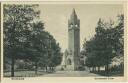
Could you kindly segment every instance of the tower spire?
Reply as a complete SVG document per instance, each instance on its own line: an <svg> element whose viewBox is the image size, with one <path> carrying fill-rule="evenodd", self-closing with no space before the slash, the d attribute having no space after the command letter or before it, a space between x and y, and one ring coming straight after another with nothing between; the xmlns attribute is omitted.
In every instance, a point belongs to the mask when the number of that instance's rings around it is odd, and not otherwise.
<svg viewBox="0 0 128 83"><path fill-rule="evenodd" d="M74 7L73 10L73 14L76 14L75 9Z"/></svg>
<svg viewBox="0 0 128 83"><path fill-rule="evenodd" d="M74 7L71 15L71 20L73 21L77 20L77 15L75 11L75 9Z"/></svg>

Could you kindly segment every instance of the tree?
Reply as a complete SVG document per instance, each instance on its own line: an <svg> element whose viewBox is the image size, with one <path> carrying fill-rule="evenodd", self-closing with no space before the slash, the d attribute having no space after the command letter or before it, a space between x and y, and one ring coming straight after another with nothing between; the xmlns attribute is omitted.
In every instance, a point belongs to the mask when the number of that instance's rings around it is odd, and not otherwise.
<svg viewBox="0 0 128 83"><path fill-rule="evenodd" d="M100 66L102 66L106 65L107 70L108 69L108 65L111 61L111 60L113 57L112 51L111 42L109 39L108 35L110 34L110 30L106 27L109 27L105 25L101 19L100 18L97 24L96 30L96 34L95 34L94 38L93 38L89 41L88 42L84 48L86 51L88 55L87 56L87 62L86 60L87 65L94 67L98 67L100 70Z"/></svg>
<svg viewBox="0 0 128 83"><path fill-rule="evenodd" d="M10 5L5 4L3 7L4 19L4 25L3 23L4 31L4 48L5 48L4 52L5 56L8 56L6 57L11 58L11 76L14 77L14 68L15 60L16 58L20 58L20 56L25 55L27 54L22 53L26 47L27 46L25 46L28 40L30 33L32 29L31 24L33 23L34 19L38 18L39 16L39 11L35 9L39 6L37 5L22 5L8 4Z"/></svg>
<svg viewBox="0 0 128 83"><path fill-rule="evenodd" d="M123 61L124 57L124 15L122 14L120 15L118 15L118 21L117 19L116 24L113 29L111 29L112 34L111 32L110 37L110 38L112 42L111 46L113 47L113 51L115 52L115 56L112 61L112 63L117 60L121 60L116 62L121 63L117 66L119 67L114 69L118 70L119 68L121 72L124 70L124 59Z"/></svg>
<svg viewBox="0 0 128 83"><path fill-rule="evenodd" d="M119 55L117 56L122 55L123 57L124 53L124 15L122 14L120 15L118 15L118 19L117 24L112 30L111 28L112 33L111 34L111 40L113 41L112 45L116 53L116 55Z"/></svg>
<svg viewBox="0 0 128 83"><path fill-rule="evenodd" d="M47 65L46 63L45 65L47 70L47 67L51 68L50 69L50 71L54 69L52 68L55 67L61 63L62 55L61 50L58 43L56 41L53 36L48 33L47 37L46 38L47 43L46 46L46 50L47 48L46 52L46 56L45 57Z"/></svg>
<svg viewBox="0 0 128 83"><path fill-rule="evenodd" d="M33 56L31 58L31 59L35 64L35 74L37 74L38 67L38 63L41 56L42 57L44 58L43 52L45 51L42 51L46 48L44 48L45 42L44 43L45 37L45 35L43 35L44 31L44 24L43 23L39 21L40 22L33 23L32 28L33 26L33 29L30 36L29 41L30 45L29 45L28 49L32 49L29 51L29 55Z"/></svg>
<svg viewBox="0 0 128 83"><path fill-rule="evenodd" d="M58 43L56 43L56 41L52 35L50 33L43 30L44 27L42 23L40 22L35 24L34 25L34 29L31 35L30 42L31 42L31 46L29 48L32 50L28 52L30 52L30 54L28 55L33 55L32 59L31 59L35 64L35 73L37 74L38 67L39 65L44 67L44 66L46 67L46 71L47 71L47 67L50 67L51 70L53 70L53 67L58 66L56 65L60 64L61 60L61 50ZM32 51L33 49L33 52L31 52Z"/></svg>
<svg viewBox="0 0 128 83"><path fill-rule="evenodd" d="M104 21L100 19L99 20L97 24L97 26L95 30L96 30L96 33L93 38L87 41L83 44L83 48L86 53L83 54L86 54L87 59L86 61L86 65L90 67L99 67L100 70L100 66L105 66L107 73L109 69L109 64L111 63L113 58L116 56L123 55L123 41L124 39L123 40L124 31L123 33L124 28L123 30L124 25L123 18L124 20L123 15L120 15L119 17L118 24L115 26L113 22L111 20L110 23L106 22L102 22Z"/></svg>
<svg viewBox="0 0 128 83"><path fill-rule="evenodd" d="M98 24L98 26L96 28L96 33L95 37L96 39L96 43L94 44L97 44L97 49L99 49L98 53L97 51L98 55L97 53L97 57L99 60L99 67L101 64L106 66L106 71L108 71L108 66L111 62L112 58L114 57L112 52L113 50L111 46L111 40L109 38L110 32L111 34L110 30L112 27L111 23L110 25L104 25L106 24L102 22L100 18Z"/></svg>

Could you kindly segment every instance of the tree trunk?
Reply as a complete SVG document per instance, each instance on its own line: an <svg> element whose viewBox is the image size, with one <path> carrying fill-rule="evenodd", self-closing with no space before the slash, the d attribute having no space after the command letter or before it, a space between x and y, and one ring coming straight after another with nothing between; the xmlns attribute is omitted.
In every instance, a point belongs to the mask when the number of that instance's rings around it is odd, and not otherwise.
<svg viewBox="0 0 128 83"><path fill-rule="evenodd" d="M53 72L54 71L54 67L52 67Z"/></svg>
<svg viewBox="0 0 128 83"><path fill-rule="evenodd" d="M50 72L52 72L52 67L50 67Z"/></svg>
<svg viewBox="0 0 128 83"><path fill-rule="evenodd" d="M100 72L100 65L98 68L98 72Z"/></svg>
<svg viewBox="0 0 128 83"><path fill-rule="evenodd" d="M90 71L90 67L88 67L89 72Z"/></svg>
<svg viewBox="0 0 128 83"><path fill-rule="evenodd" d="M96 67L94 67L94 73L96 71Z"/></svg>
<svg viewBox="0 0 128 83"><path fill-rule="evenodd" d="M51 68L51 72L54 72L52 70L52 66Z"/></svg>
<svg viewBox="0 0 128 83"><path fill-rule="evenodd" d="M108 63L105 67L105 71L108 71L108 67L109 69L108 65Z"/></svg>
<svg viewBox="0 0 128 83"><path fill-rule="evenodd" d="M52 73L54 71L54 67L52 67Z"/></svg>
<svg viewBox="0 0 128 83"><path fill-rule="evenodd" d="M94 68L93 66L92 69L93 73L95 69Z"/></svg>
<svg viewBox="0 0 128 83"><path fill-rule="evenodd" d="M47 66L45 68L47 73Z"/></svg>
<svg viewBox="0 0 128 83"><path fill-rule="evenodd" d="M35 74L37 74L38 66L36 61L35 64Z"/></svg>
<svg viewBox="0 0 128 83"><path fill-rule="evenodd" d="M15 60L13 55L11 61L12 61L11 64L11 77L14 77L14 70Z"/></svg>
<svg viewBox="0 0 128 83"><path fill-rule="evenodd" d="M109 65L107 64L105 67L106 75L108 76L109 69Z"/></svg>

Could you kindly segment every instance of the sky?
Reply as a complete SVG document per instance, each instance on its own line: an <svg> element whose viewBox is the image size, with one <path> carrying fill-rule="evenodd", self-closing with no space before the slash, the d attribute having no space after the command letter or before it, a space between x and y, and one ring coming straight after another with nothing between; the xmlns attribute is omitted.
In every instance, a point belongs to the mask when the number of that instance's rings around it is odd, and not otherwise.
<svg viewBox="0 0 128 83"><path fill-rule="evenodd" d="M72 12L73 8L75 8L76 13L78 17L80 20L80 47L82 48L83 43L84 39L88 40L94 36L95 32L95 28L99 19L100 18L105 20L106 21L113 20L117 20L117 15L118 15L123 13L123 5L119 4L43 4L39 5L39 10L41 11L40 18L45 24L45 30L49 32L50 32L50 34L54 36L55 40L56 39L60 46L63 52L68 46L68 19L69 19Z"/></svg>

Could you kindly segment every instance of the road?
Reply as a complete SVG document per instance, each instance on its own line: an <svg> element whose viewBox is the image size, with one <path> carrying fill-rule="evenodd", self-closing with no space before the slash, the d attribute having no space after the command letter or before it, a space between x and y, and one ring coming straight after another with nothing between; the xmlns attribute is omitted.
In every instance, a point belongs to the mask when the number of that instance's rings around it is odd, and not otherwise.
<svg viewBox="0 0 128 83"><path fill-rule="evenodd" d="M87 71L55 71L57 72L41 75L44 77L92 77L101 76L93 73L91 73Z"/></svg>
<svg viewBox="0 0 128 83"><path fill-rule="evenodd" d="M52 73L40 72L38 70L38 75L35 75L35 71L17 71L19 72L15 72L15 76L22 77L37 77L35 76L44 77L94 77L99 76L101 76L93 73L91 73L88 71L57 71ZM11 76L11 72L8 72L3 74L6 76L9 77Z"/></svg>

